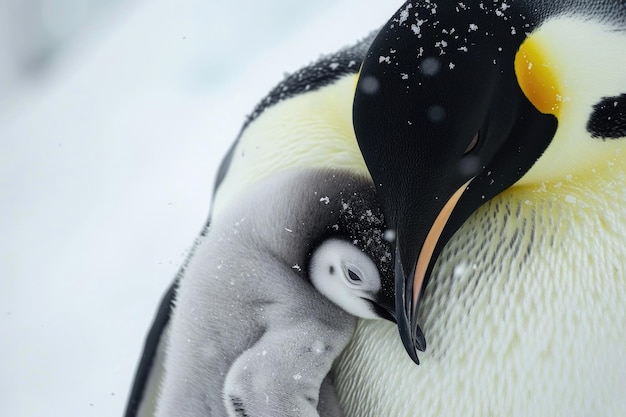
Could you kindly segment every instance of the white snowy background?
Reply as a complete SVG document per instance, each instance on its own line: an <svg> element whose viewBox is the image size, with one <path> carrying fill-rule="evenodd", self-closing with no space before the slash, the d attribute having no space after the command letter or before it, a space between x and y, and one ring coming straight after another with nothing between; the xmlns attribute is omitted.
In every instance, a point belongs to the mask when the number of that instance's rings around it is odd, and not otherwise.
<svg viewBox="0 0 626 417"><path fill-rule="evenodd" d="M385 22L402 1L378 0L242 0L235 2L205 0L0 0L0 271L0 415L8 417L121 416L142 344L160 296L171 281L207 216L214 176L220 161L244 119L261 97L290 71L363 36Z"/></svg>

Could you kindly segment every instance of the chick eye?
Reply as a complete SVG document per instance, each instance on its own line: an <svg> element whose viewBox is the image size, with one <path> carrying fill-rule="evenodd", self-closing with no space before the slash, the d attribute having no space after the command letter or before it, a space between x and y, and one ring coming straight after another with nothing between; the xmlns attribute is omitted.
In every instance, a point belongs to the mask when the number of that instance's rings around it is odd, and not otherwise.
<svg viewBox="0 0 626 417"><path fill-rule="evenodd" d="M468 145L463 154L464 155L466 155L475 149L478 144L479 140L479 133L476 133L476 134Z"/></svg>
<svg viewBox="0 0 626 417"><path fill-rule="evenodd" d="M361 277L356 273L349 269L348 270L348 275L351 282L356 284L360 284L362 281Z"/></svg>

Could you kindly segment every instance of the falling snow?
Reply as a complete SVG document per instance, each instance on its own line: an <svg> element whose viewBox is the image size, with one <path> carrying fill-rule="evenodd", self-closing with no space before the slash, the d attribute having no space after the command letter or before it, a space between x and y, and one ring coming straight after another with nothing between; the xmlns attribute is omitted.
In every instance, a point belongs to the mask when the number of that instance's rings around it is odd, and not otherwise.
<svg viewBox="0 0 626 417"><path fill-rule="evenodd" d="M395 230L390 229L386 229L384 233L384 238L387 242L392 243L394 242L396 238L396 234Z"/></svg>
<svg viewBox="0 0 626 417"><path fill-rule="evenodd" d="M469 266L467 263L461 263L457 265L456 265L453 270L453 274L454 278L461 278L467 270Z"/></svg>
<svg viewBox="0 0 626 417"><path fill-rule="evenodd" d="M314 342L312 348L313 352L320 354L326 351L325 350L325 344L320 340L318 340Z"/></svg>
<svg viewBox="0 0 626 417"><path fill-rule="evenodd" d="M575 204L577 203L577 199L576 197L571 195L567 195L565 198L566 203Z"/></svg>
<svg viewBox="0 0 626 417"><path fill-rule="evenodd" d="M405 23L409 16L409 11L413 6L410 2L406 7L406 8L401 11L400 14L399 25L401 25L404 23Z"/></svg>

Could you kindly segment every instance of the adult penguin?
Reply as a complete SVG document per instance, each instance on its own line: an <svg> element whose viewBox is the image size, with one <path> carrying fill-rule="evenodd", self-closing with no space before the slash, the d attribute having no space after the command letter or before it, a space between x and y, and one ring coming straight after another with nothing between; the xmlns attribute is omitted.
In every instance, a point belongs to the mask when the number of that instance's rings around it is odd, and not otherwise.
<svg viewBox="0 0 626 417"><path fill-rule="evenodd" d="M396 231L395 249L397 314L404 347L416 362L418 349L422 365L414 367L394 339L394 327L363 322L337 368L339 394L350 416L626 416L626 191L626 4L622 1L543 1L517 0L468 2L423 0L406 2L376 36L361 69L354 104L354 126L358 142L377 189L388 222ZM422 327L429 348L419 336Z"/></svg>

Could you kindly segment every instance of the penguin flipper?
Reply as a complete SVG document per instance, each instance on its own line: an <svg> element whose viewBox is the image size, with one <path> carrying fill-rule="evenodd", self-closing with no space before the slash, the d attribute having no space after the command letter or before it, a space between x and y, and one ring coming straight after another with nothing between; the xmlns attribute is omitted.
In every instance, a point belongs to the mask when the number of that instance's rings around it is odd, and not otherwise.
<svg viewBox="0 0 626 417"><path fill-rule="evenodd" d="M150 329L146 337L140 360L135 373L131 390L123 417L138 417L154 415L149 411L154 409L156 400L159 380L161 375L162 363L163 344L167 338L165 337L172 312L174 300L180 277L179 273L162 298Z"/></svg>
<svg viewBox="0 0 626 417"><path fill-rule="evenodd" d="M344 413L339 401L334 385L334 380L331 369L331 372L326 376L321 385L317 410L321 417L344 417Z"/></svg>
<svg viewBox="0 0 626 417"><path fill-rule="evenodd" d="M269 330L254 346L243 353L233 364L226 377L224 388L224 403L229 415L247 417L271 415L291 416L295 417L344 416L328 375L333 362L347 344L352 335L356 319L343 312L345 319L339 318L331 327L313 319L306 323L301 322L289 329ZM320 397L323 393L323 400L320 405Z"/></svg>

